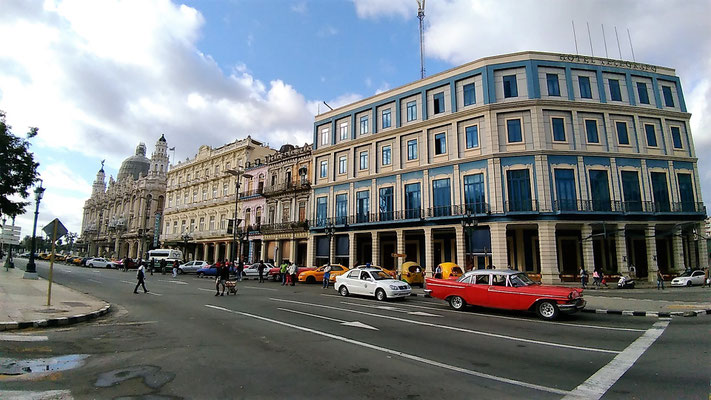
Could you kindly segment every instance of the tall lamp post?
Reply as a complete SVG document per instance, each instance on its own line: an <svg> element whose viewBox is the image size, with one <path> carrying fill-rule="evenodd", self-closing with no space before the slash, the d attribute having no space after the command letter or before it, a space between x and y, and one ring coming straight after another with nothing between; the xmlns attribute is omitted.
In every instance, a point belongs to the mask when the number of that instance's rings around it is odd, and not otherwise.
<svg viewBox="0 0 711 400"><path fill-rule="evenodd" d="M225 170L225 173L236 177L235 182L236 187L235 194L235 206L233 224L233 240L231 252L231 259L234 260L235 258L235 253L237 245L237 235L238 215L239 188L240 189L240 176L251 178L251 175L245 173L243 169L239 169L233 169Z"/></svg>
<svg viewBox="0 0 711 400"><path fill-rule="evenodd" d="M328 263L330 264L334 262L331 258L331 250L333 237L335 234L335 227L333 223L329 221L329 223L325 229L327 236L328 234L329 240L329 250Z"/></svg>
<svg viewBox="0 0 711 400"><path fill-rule="evenodd" d="M40 185L34 189L35 194L36 206L34 219L32 239L31 244L30 257L26 267L26 270L23 278L28 279L38 279L36 270L35 261L35 245L36 229L39 211L39 206L45 190L42 186L42 180L40 180Z"/></svg>
<svg viewBox="0 0 711 400"><path fill-rule="evenodd" d="M187 230L182 234L181 238L183 239L184 243L184 262L187 262L187 246L189 241L192 240L192 237L188 231Z"/></svg>
<svg viewBox="0 0 711 400"><path fill-rule="evenodd" d="M464 229L466 234L465 237L465 256L464 265L465 271L467 264L467 258L472 251L470 247L471 238L472 234L472 228L478 225L478 221L474 218L473 218L470 210L467 210L467 214L463 218L461 221L461 224Z"/></svg>

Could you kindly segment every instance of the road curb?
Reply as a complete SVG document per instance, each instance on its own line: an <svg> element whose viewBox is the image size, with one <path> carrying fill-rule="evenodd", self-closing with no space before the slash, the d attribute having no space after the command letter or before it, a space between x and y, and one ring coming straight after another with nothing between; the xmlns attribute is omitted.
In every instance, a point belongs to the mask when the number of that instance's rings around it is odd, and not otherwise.
<svg viewBox="0 0 711 400"><path fill-rule="evenodd" d="M598 309L589 309L587 308L580 311L584 313L606 314L626 316L643 317L669 318L672 317L695 317L699 315L711 315L711 309L704 310L684 311L664 312L642 311L616 310Z"/></svg>
<svg viewBox="0 0 711 400"><path fill-rule="evenodd" d="M97 310L85 314L81 314L68 317L63 317L53 318L31 321L6 321L0 322L0 331L16 330L36 327L51 327L71 325L81 322L92 320L101 316L105 315L110 312L111 306L108 302L103 307Z"/></svg>

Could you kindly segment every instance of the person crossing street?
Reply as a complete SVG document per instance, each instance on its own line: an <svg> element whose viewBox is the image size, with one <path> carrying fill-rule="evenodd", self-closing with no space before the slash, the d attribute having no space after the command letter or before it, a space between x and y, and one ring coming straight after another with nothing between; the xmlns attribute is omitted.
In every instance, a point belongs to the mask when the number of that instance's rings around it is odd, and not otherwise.
<svg viewBox="0 0 711 400"><path fill-rule="evenodd" d="M133 293L137 294L137 291L140 285L143 287L144 293L148 293L149 292L146 288L144 280L145 276L144 268L141 264L138 268L137 273L137 279L138 281Z"/></svg>
<svg viewBox="0 0 711 400"><path fill-rule="evenodd" d="M330 277L330 273L332 269L331 264L329 263L325 266L324 270L323 281L323 288L327 289L329 285Z"/></svg>

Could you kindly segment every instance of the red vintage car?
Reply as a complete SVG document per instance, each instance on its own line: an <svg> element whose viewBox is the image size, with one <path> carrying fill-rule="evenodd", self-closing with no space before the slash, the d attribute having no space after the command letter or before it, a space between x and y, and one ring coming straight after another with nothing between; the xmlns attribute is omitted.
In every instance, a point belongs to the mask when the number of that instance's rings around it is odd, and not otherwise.
<svg viewBox="0 0 711 400"><path fill-rule="evenodd" d="M447 301L454 310L462 310L467 305L513 310L532 310L541 318L547 320L554 320L562 313L570 314L584 308L586 303L582 296L582 289L541 285L531 280L525 273L513 270L484 269L470 271L458 279L448 279L426 278L426 293L433 297Z"/></svg>

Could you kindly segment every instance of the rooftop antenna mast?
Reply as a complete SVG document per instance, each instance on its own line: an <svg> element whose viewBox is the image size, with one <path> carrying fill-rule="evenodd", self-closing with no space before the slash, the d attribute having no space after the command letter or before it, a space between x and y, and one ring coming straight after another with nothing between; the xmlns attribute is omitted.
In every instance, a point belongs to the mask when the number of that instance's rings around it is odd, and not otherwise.
<svg viewBox="0 0 711 400"><path fill-rule="evenodd" d="M425 0L417 0L418 8L419 29L420 43L420 50L421 72L421 79L425 78L424 52L424 29L425 7Z"/></svg>

